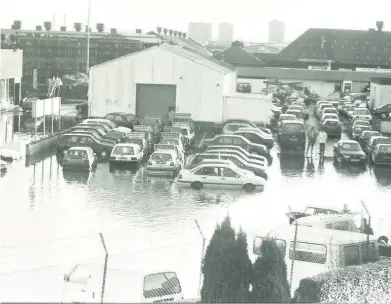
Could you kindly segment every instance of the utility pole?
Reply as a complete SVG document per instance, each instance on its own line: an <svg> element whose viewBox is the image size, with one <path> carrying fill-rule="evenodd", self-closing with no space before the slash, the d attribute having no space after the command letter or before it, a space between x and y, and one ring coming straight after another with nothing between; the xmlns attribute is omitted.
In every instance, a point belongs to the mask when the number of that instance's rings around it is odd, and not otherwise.
<svg viewBox="0 0 391 304"><path fill-rule="evenodd" d="M91 6L91 0L88 0L88 10L87 27L87 50L86 67L86 71L87 77L89 74L90 56L90 24Z"/></svg>

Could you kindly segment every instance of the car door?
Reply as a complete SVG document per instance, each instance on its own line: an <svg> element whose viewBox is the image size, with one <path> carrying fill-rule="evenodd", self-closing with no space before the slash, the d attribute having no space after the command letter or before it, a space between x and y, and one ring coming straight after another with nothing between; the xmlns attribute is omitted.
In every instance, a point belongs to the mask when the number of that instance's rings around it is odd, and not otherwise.
<svg viewBox="0 0 391 304"><path fill-rule="evenodd" d="M242 186L242 182L239 175L235 172L229 168L221 167L223 168L219 168L220 175L221 179L220 178L221 186L221 187L226 188L226 187L233 188L241 188Z"/></svg>
<svg viewBox="0 0 391 304"><path fill-rule="evenodd" d="M209 166L205 166L196 171L194 174L197 175L195 179L196 181L200 181L203 185L207 187L220 188L221 186L221 178L219 170L219 168L215 166L211 165Z"/></svg>

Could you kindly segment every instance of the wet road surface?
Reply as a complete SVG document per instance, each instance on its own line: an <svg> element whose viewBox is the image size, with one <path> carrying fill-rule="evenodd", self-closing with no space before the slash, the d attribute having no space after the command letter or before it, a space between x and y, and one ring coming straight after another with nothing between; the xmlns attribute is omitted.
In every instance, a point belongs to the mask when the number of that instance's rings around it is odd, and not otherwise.
<svg viewBox="0 0 391 304"><path fill-rule="evenodd" d="M328 140L324 163L319 163L316 146L312 160L300 156L280 154L276 146L272 151L275 160L269 169L269 177L264 192L250 195L240 191L179 189L171 180L147 177L145 167L137 171L120 170L110 173L108 164L99 164L96 172L89 174L70 172L64 174L54 155L27 167L21 162L12 164L7 172L0 180L0 258L1 262L0 293L2 301L60 301L63 274L67 266L73 263L103 263L103 251L98 235L99 231L104 234L110 257L109 276L120 271L131 273L148 266L149 262L157 256L165 263L175 263L182 275L186 297L195 297L197 292L202 240L195 223L197 219L206 237L210 236L216 223L229 212L235 225L240 225L251 233L259 232L263 234L277 226L287 224L285 213L292 209L301 209L308 205L325 205L339 209L346 203L353 210L361 210L360 200L364 201L371 213L374 231L388 231L390 227L391 207L391 172L390 168L352 167L340 167L332 161L332 146L335 140ZM308 124L317 126L317 120L311 116Z"/></svg>

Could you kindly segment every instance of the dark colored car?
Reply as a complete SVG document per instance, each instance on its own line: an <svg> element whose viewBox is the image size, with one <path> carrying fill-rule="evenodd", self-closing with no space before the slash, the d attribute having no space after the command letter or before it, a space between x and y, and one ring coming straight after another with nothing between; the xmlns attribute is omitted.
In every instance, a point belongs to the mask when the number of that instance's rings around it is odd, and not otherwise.
<svg viewBox="0 0 391 304"><path fill-rule="evenodd" d="M104 118L112 121L119 126L125 127L129 128L133 130L133 126L138 124L139 122L136 116L133 114L122 112L114 112L106 115Z"/></svg>
<svg viewBox="0 0 391 304"><path fill-rule="evenodd" d="M80 122L84 119L88 118L88 111L89 107L88 102L82 102L84 103L77 104L75 107L75 108L77 111L77 120Z"/></svg>
<svg viewBox="0 0 391 304"><path fill-rule="evenodd" d="M281 125L280 129L278 133L278 139L281 149L289 149L291 148L305 151L306 141L306 137L304 123L299 121L284 121Z"/></svg>
<svg viewBox="0 0 391 304"><path fill-rule="evenodd" d="M108 159L112 150L115 145L95 139L91 134L75 134L69 133L71 134L65 134L61 136L58 140L56 148L57 152L62 156L64 155L65 151L72 147L91 147L94 152L99 157L104 159Z"/></svg>
<svg viewBox="0 0 391 304"><path fill-rule="evenodd" d="M383 118L381 119L386 119L391 117L390 115L391 111L391 103L389 104L383 105L379 107L373 109L373 115L376 116Z"/></svg>
<svg viewBox="0 0 391 304"><path fill-rule="evenodd" d="M251 153L255 153L259 155L264 156L268 160L269 164L273 161L269 151L266 146L252 143L247 139L242 136L236 135L230 135L222 134L216 136L212 138L205 139L203 142L204 149L205 148L209 147L207 146L218 145L222 146L227 145L234 145L239 146Z"/></svg>
<svg viewBox="0 0 391 304"><path fill-rule="evenodd" d="M378 144L372 154L372 158L373 164L378 165L391 165L391 144Z"/></svg>
<svg viewBox="0 0 391 304"><path fill-rule="evenodd" d="M334 156L334 160L339 162L342 164L346 163L353 164L365 164L367 159L365 154L364 152L357 141L351 140L340 140L338 143L334 144L333 151Z"/></svg>
<svg viewBox="0 0 391 304"><path fill-rule="evenodd" d="M236 135L242 136L248 139L251 143L260 144L265 146L269 149L273 148L274 143L274 139L273 139L272 135L266 135L265 137L265 133L258 132L256 129L240 129L233 134Z"/></svg>
<svg viewBox="0 0 391 304"><path fill-rule="evenodd" d="M106 140L111 141L115 144L121 142L124 138L124 137L121 133L121 136L115 133L107 132L108 131L101 129L103 128L96 128L95 126L85 125L77 125L71 128L70 127L70 132L78 131L82 131L89 132L94 135L101 138L100 140Z"/></svg>
<svg viewBox="0 0 391 304"><path fill-rule="evenodd" d="M194 157L190 158L186 166L187 169L191 169L195 167L199 164L204 160L229 160L233 162L237 167L253 172L257 176L263 177L267 180L268 176L264 169L259 166L250 163L235 155L226 153L197 153Z"/></svg>
<svg viewBox="0 0 391 304"><path fill-rule="evenodd" d="M372 152L374 151L376 146L379 144L391 144L391 138L390 138L383 136L372 136L367 143L364 148L364 150L368 155L370 157Z"/></svg>
<svg viewBox="0 0 391 304"><path fill-rule="evenodd" d="M113 130L113 128L107 124L95 123L81 123L76 126L79 126L92 127L97 129L101 129L103 131L107 133Z"/></svg>
<svg viewBox="0 0 391 304"><path fill-rule="evenodd" d="M333 119L327 119L322 123L322 127L329 137L336 137L340 138L341 137L342 129L339 120Z"/></svg>
<svg viewBox="0 0 391 304"><path fill-rule="evenodd" d="M381 135L378 131L368 130L367 131L363 131L360 136L359 135L358 141L363 149L368 142L372 136L381 136Z"/></svg>
<svg viewBox="0 0 391 304"><path fill-rule="evenodd" d="M92 136L96 139L100 141L115 145L119 142L117 140L103 137L101 134L97 133L97 130L92 130L94 129L88 130L77 129L73 129L69 131L69 134L88 134Z"/></svg>

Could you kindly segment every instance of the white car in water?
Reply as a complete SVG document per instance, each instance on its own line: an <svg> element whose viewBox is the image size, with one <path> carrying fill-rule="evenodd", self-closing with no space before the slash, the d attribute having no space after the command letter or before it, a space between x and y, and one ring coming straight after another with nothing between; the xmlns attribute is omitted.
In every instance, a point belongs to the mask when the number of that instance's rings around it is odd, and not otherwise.
<svg viewBox="0 0 391 304"><path fill-rule="evenodd" d="M169 136L162 136L162 138L159 144L166 145L173 145L177 147L179 154L183 162L184 163L185 163L185 159L186 153L185 148L182 141L178 138L174 138Z"/></svg>
<svg viewBox="0 0 391 304"><path fill-rule="evenodd" d="M355 120L359 120L370 121L372 120L372 116L367 108L355 108L352 114L352 119Z"/></svg>
<svg viewBox="0 0 391 304"><path fill-rule="evenodd" d="M164 176L176 176L179 171L182 167L183 164L178 152L178 149L173 145L169 145L155 144L155 151L151 155L148 161L147 166L147 175Z"/></svg>
<svg viewBox="0 0 391 304"><path fill-rule="evenodd" d="M143 151L141 148L138 144L126 143L122 143L115 145L112 151L109 159L110 163L131 163L140 164L143 159L144 155L143 156Z"/></svg>
<svg viewBox="0 0 391 304"><path fill-rule="evenodd" d="M82 124L104 124L108 125L115 131L121 132L127 134L133 131L132 130L132 129L116 125L115 123L110 120L106 119L98 118L89 118L91 119L87 119L83 120Z"/></svg>
<svg viewBox="0 0 391 304"><path fill-rule="evenodd" d="M237 189L243 189L247 192L252 192L256 190L264 191L265 179L257 176L252 172L245 170L239 168L229 161L217 161L214 163L202 164L190 170L184 169L180 171L177 180L177 184L180 186L189 186L195 189L200 189L204 187L209 187L216 188L227 187Z"/></svg>

